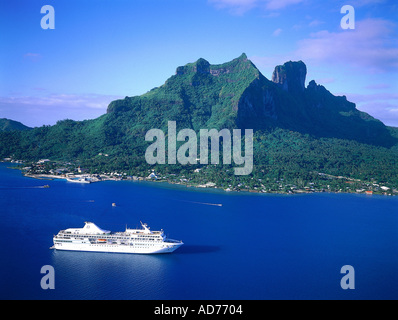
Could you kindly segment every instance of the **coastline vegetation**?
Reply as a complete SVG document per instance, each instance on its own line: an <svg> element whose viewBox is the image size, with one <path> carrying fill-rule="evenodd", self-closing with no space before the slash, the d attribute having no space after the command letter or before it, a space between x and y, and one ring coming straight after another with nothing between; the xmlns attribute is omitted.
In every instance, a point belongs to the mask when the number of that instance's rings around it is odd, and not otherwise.
<svg viewBox="0 0 398 320"><path fill-rule="evenodd" d="M96 181L107 180L144 180L174 183L188 186L220 188L229 191L242 191L278 193L327 192L345 192L385 194L390 195L398 194L398 177L397 152L387 148L362 144L358 142L333 138L316 139L307 135L280 129L267 132L256 132L254 139L254 166L252 174L245 176L234 176L233 165L223 165L221 159L219 165L180 165L148 165L145 161L145 145L135 150L138 154L132 155L130 148L109 148L109 153L99 152L91 157L82 156L77 159L69 158L60 158L53 154L48 154L51 161L39 161L35 158L25 159L19 166L24 173L31 176L53 175L62 177L85 174L96 178ZM82 149L87 147L83 138L79 143ZM7 161L19 159L14 156ZM220 146L220 158L223 155Z"/></svg>

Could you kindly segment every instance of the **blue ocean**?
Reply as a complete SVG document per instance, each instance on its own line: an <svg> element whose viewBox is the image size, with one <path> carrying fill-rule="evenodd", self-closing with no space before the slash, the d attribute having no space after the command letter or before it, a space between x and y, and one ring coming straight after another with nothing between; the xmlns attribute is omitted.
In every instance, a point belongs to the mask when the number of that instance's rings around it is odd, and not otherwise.
<svg viewBox="0 0 398 320"><path fill-rule="evenodd" d="M398 197L339 194L271 195L244 193L227 193L222 191L197 189L159 183L133 182L104 182L85 185L72 183L61 180L45 181L23 177L19 170L9 169L10 164L0 163L0 299L132 299L136 300L213 299L217 300L300 299L398 299ZM83 227L85 221L92 221L105 230L122 231L127 227L136 228L144 221L154 230L164 229L170 238L184 241L184 245L172 254L158 255L70 252L50 250L53 235L63 228ZM55 289L44 290L41 286L41 268L46 265L53 266ZM341 267L351 265L355 271L355 289L342 290L341 281L345 274L341 273ZM51 188L40 188L47 183Z"/></svg>

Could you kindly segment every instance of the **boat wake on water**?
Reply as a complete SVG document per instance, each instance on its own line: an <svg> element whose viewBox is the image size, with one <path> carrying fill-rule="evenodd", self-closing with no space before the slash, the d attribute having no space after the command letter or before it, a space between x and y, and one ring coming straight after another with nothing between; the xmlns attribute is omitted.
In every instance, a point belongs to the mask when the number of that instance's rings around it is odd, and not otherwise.
<svg viewBox="0 0 398 320"><path fill-rule="evenodd" d="M199 202L186 200L177 200L180 201L189 203L198 204L212 206L216 206L220 207L224 206L222 204L212 203Z"/></svg>
<svg viewBox="0 0 398 320"><path fill-rule="evenodd" d="M46 185L42 186L38 186L22 187L12 187L4 186L0 186L0 189L44 189L49 188L49 185Z"/></svg>

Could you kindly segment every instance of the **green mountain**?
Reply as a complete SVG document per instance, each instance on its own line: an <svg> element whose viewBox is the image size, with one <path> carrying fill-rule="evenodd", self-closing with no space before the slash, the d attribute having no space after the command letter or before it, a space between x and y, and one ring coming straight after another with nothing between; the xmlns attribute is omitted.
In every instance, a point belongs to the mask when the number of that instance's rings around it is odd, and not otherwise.
<svg viewBox="0 0 398 320"><path fill-rule="evenodd" d="M11 131L16 131L14 130L21 131L31 130L32 128L26 126L19 122L4 118L1 118L0 121L0 132Z"/></svg>
<svg viewBox="0 0 398 320"><path fill-rule="evenodd" d="M254 80L260 77L260 71L248 60L246 56L242 56L228 63L220 65L210 65L204 58L176 69L176 74L167 80L165 84L158 88L153 89L144 95L115 101L109 105L107 113L111 115L115 114L119 116L123 113L128 114L129 118L133 118L144 124L149 123L151 128L164 128L168 120L176 120L180 128L191 128L195 130L202 128L237 128L238 105L243 94Z"/></svg>
<svg viewBox="0 0 398 320"><path fill-rule="evenodd" d="M394 138L384 124L367 114L356 109L355 104L347 101L346 97L336 97L323 87L311 81L305 89L306 67L303 62L289 62L275 68L271 81L264 77L248 58L244 54L233 61L220 65L211 65L206 60L202 59L182 67L177 68L176 75L167 80L164 85L138 97L128 98L112 102L108 108L108 114L114 113L118 115L124 113L131 119L135 119L144 124L150 124L155 128L164 128L167 120L176 119L181 128L191 128L195 130L202 128L249 128L257 130L264 130L272 128L281 128L321 137L333 137L388 147L395 145L398 140Z"/></svg>
<svg viewBox="0 0 398 320"><path fill-rule="evenodd" d="M144 173L153 167L146 164L144 155L149 143L145 141L145 133L152 128L162 129L166 133L168 121L177 121L177 130L189 127L197 132L201 129L254 129L254 159L255 167L251 177L278 181L283 179L295 182L315 179L316 172L345 176L360 179L398 183L397 130L386 126L380 121L357 109L354 103L347 101L346 97L334 96L324 87L312 81L305 87L307 69L303 62L289 62L276 67L271 80L267 79L243 53L239 58L223 64L213 65L203 59L178 67L175 74L162 85L140 96L129 97L111 102L105 115L92 120L82 121L63 120L52 126L45 126L28 131L5 132L0 134L0 156L34 160L41 158L70 161L77 160L94 172L106 170L119 170L129 174ZM198 166L158 166L157 171L188 175ZM221 175L221 169L213 174ZM109 155L104 157L99 154Z"/></svg>

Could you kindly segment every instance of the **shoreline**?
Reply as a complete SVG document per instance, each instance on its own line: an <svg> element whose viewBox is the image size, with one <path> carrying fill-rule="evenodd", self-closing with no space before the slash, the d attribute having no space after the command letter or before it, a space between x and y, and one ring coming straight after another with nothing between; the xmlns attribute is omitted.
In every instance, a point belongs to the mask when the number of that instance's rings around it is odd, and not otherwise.
<svg viewBox="0 0 398 320"><path fill-rule="evenodd" d="M237 193L254 194L283 195L292 195L315 194L325 193L326 194L351 194L371 196L373 195L388 196L395 196L395 194L372 193L358 192L342 192L322 190L323 191L299 189L288 192L270 191L252 190L248 189L234 190L230 190L212 185L201 185L187 184L163 180L158 180L148 179L140 177L139 179L128 179L114 178L102 175L100 179L89 174L75 175L70 175L68 176L64 175L40 174L28 174L21 172L23 176L39 180L47 180L51 181L56 180L64 180L68 182L68 179L75 179L88 178L89 183L93 183L109 181L118 181L146 183L153 183L169 185L167 188L180 186L181 188L185 187L185 189L195 189L195 191L213 192L217 190L219 192L235 194Z"/></svg>
<svg viewBox="0 0 398 320"><path fill-rule="evenodd" d="M19 170L23 176L39 180L64 180L71 183L87 184L105 181L118 181L149 182L164 183L170 186L179 186L200 191L216 191L230 193L274 194L275 195L292 195L318 193L349 194L375 195L394 196L398 195L398 190L392 187L388 188L372 182L367 182L347 177L339 176L335 176L323 173L318 173L319 175L332 180L348 180L344 182L350 184L359 182L363 185L351 189L345 190L342 185L339 191L337 188L332 189L321 184L317 185L311 182L309 186L299 187L292 184L286 184L283 190L281 184L279 190L268 186L259 186L252 188L248 185L243 183L236 186L217 186L215 182L205 181L199 183L187 180L183 175L181 179L177 175L173 175L172 179L158 176L153 172L147 177L135 176L129 176L125 174L108 174L104 173L100 174L94 174L81 172L79 167L79 173L64 172L60 174L31 172L19 166L24 162L10 162L2 161L0 162L10 164L10 169ZM389 189L391 191L385 192Z"/></svg>

